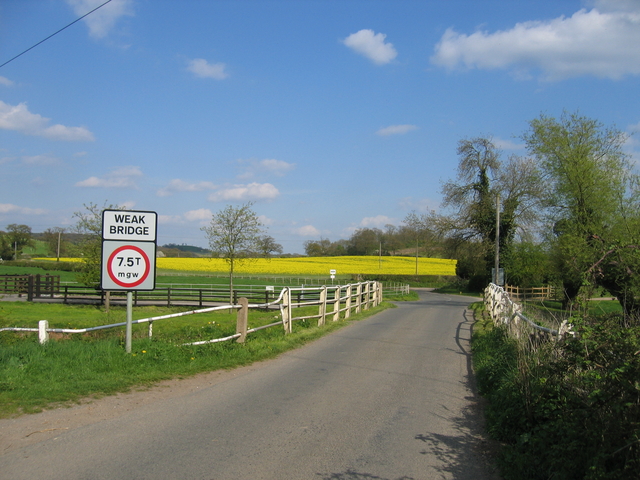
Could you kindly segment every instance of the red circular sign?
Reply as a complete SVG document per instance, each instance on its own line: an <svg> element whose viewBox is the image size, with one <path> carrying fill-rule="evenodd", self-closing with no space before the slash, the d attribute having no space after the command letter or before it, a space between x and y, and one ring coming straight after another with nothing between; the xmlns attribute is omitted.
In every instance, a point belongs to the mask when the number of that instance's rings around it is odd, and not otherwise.
<svg viewBox="0 0 640 480"><path fill-rule="evenodd" d="M147 278L150 272L150 261L146 253L138 247L133 245L126 245L118 248L111 253L107 262L107 272L112 281L121 287L132 288L142 284Z"/></svg>

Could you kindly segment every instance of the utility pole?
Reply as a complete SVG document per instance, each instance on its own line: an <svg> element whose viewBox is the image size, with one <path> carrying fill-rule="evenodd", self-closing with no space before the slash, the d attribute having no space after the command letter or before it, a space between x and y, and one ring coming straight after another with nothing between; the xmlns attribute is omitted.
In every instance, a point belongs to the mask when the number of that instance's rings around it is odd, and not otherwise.
<svg viewBox="0 0 640 480"><path fill-rule="evenodd" d="M494 284L498 285L499 273L499 253L500 223L500 195L498 192L496 203L496 225L495 248L495 256L494 279Z"/></svg>

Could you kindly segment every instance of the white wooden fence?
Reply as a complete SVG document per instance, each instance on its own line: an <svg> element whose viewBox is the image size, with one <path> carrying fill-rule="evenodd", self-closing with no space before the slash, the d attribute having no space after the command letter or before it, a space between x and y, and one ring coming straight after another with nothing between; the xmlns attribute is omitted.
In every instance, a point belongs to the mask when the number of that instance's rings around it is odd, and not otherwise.
<svg viewBox="0 0 640 480"><path fill-rule="evenodd" d="M512 301L509 294L500 286L491 283L484 291L484 303L487 310L495 325L505 325L509 328L510 332L516 336L520 336L523 331L523 325L527 329L531 329L535 332L552 337L558 341L563 339L565 335L575 335L571 326L565 319L557 330L541 326L537 324L522 314L522 306Z"/></svg>
<svg viewBox="0 0 640 480"><path fill-rule="evenodd" d="M214 311L234 309L238 310L236 330L235 334L225 337L190 343L183 345L197 345L221 342L235 339L239 342L244 342L247 334L278 325L283 325L285 333L291 333L293 321L308 319L317 319L319 326L324 325L328 317L335 322L341 317L346 318L380 304L382 300L382 286L380 282L370 281L340 286L302 287L284 287L278 298L271 302L249 305L247 298L241 298L237 305L227 304L201 309L141 319L132 321L132 324L148 323L148 336L152 338L153 322L195 314L209 313ZM1 328L0 331L38 332L40 344L47 343L50 333L82 333L118 327L126 326L126 322L79 329L67 329L49 328L47 320L40 320L38 328L27 328L13 327ZM250 308L279 308L282 318L277 322L250 329L247 328L248 320L248 312ZM294 317L294 309L306 306L318 306L318 314Z"/></svg>

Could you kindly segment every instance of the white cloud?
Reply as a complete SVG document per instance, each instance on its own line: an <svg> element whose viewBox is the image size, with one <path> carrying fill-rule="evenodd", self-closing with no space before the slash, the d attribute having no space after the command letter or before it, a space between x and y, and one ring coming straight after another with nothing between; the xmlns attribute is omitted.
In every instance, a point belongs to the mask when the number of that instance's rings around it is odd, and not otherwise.
<svg viewBox="0 0 640 480"><path fill-rule="evenodd" d="M169 196L179 192L195 192L207 190L212 190L216 188L216 185L210 182L206 181L191 183L178 179L173 179L167 186L157 191L157 195L162 197L165 196Z"/></svg>
<svg viewBox="0 0 640 480"><path fill-rule="evenodd" d="M16 131L24 134L44 137L52 140L75 141L94 141L94 136L90 131L83 127L68 127L57 124L52 126L48 126L50 119L41 116L30 112L25 103L21 103L15 106L0 101L0 129Z"/></svg>
<svg viewBox="0 0 640 480"><path fill-rule="evenodd" d="M10 87L14 85L14 82L6 78L7 77L0 76L0 85Z"/></svg>
<svg viewBox="0 0 640 480"><path fill-rule="evenodd" d="M368 58L378 65L387 64L396 58L397 52L391 43L385 43L386 35L381 33L375 34L373 30L368 29L364 29L350 35L342 41L345 45L356 52Z"/></svg>
<svg viewBox="0 0 640 480"><path fill-rule="evenodd" d="M295 168L295 164L275 159L264 159L259 161L255 160L242 160L242 159L237 162L242 165L245 171L237 177L243 179L249 179L259 174L270 174L278 176L283 176L288 172Z"/></svg>
<svg viewBox="0 0 640 480"><path fill-rule="evenodd" d="M269 200L272 200L279 196L280 193L276 187L269 183L258 183L254 182L246 185L235 185L225 188L213 193L209 196L209 200L214 202L225 201Z"/></svg>
<svg viewBox="0 0 640 480"><path fill-rule="evenodd" d="M545 80L556 80L585 75L614 79L640 74L640 30L640 2L600 1L597 5L608 7L606 11L581 9L570 17L563 16L547 21L530 21L517 24L509 30L495 32L477 31L469 35L460 33L449 27L435 48L435 53L431 59L433 63L447 68L510 69L518 76L528 75L530 71L542 71Z"/></svg>
<svg viewBox="0 0 640 480"><path fill-rule="evenodd" d="M383 215L378 215L374 217L366 217L361 220L360 225L362 227L377 228L381 228L388 224L396 224L397 220L391 218Z"/></svg>
<svg viewBox="0 0 640 480"><path fill-rule="evenodd" d="M105 38L119 19L124 16L134 16L132 4L132 0L113 0L84 18L83 21L88 26L90 35L95 38ZM84 15L104 3L104 0L67 0L67 4L71 6L75 14L79 17Z"/></svg>
<svg viewBox="0 0 640 480"><path fill-rule="evenodd" d="M46 214L49 212L44 209L36 209L25 207L21 207L16 205L10 204L0 204L0 214L15 213L25 215L41 215Z"/></svg>
<svg viewBox="0 0 640 480"><path fill-rule="evenodd" d="M318 237L321 233L317 228L311 225L305 225L294 230L294 233L300 236L307 237Z"/></svg>
<svg viewBox="0 0 640 480"><path fill-rule="evenodd" d="M134 179L143 175L140 169L134 166L127 166L118 168L107 174L102 177L93 176L76 183L75 186L80 187L105 188L138 188Z"/></svg>
<svg viewBox="0 0 640 480"><path fill-rule="evenodd" d="M226 72L226 64L222 63L216 63L210 64L204 59L194 59L189 61L187 68L187 70L191 72L198 77L203 78L212 78L218 80L223 80L229 76Z"/></svg>
<svg viewBox="0 0 640 480"><path fill-rule="evenodd" d="M404 125L392 125L387 127L381 128L375 133L380 136L385 136L405 134L411 131L418 130L418 126L406 124Z"/></svg>
<svg viewBox="0 0 640 480"><path fill-rule="evenodd" d="M210 221L212 218L212 214L211 210L202 208L201 209L193 210L189 211L184 214L184 218L188 221L195 222L195 221L199 222Z"/></svg>
<svg viewBox="0 0 640 480"><path fill-rule="evenodd" d="M60 163L59 159L46 155L37 155L33 156L26 156L22 157L22 162L25 164L41 166L55 165Z"/></svg>

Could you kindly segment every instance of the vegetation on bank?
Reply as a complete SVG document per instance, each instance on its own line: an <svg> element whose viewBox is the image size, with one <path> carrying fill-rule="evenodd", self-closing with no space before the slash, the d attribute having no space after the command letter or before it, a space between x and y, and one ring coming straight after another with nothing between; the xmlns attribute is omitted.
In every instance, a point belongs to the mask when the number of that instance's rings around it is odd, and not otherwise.
<svg viewBox="0 0 640 480"><path fill-rule="evenodd" d="M504 480L567 480L571 479L614 480L637 478L640 461L640 323L620 312L597 315L574 316L571 320L577 335L559 343L532 344L527 337L519 340L508 336L505 329L493 326L491 320L482 316L482 304L476 304L477 319L472 341L473 360L479 393L488 400L485 411L488 433L502 445L498 460Z"/></svg>

